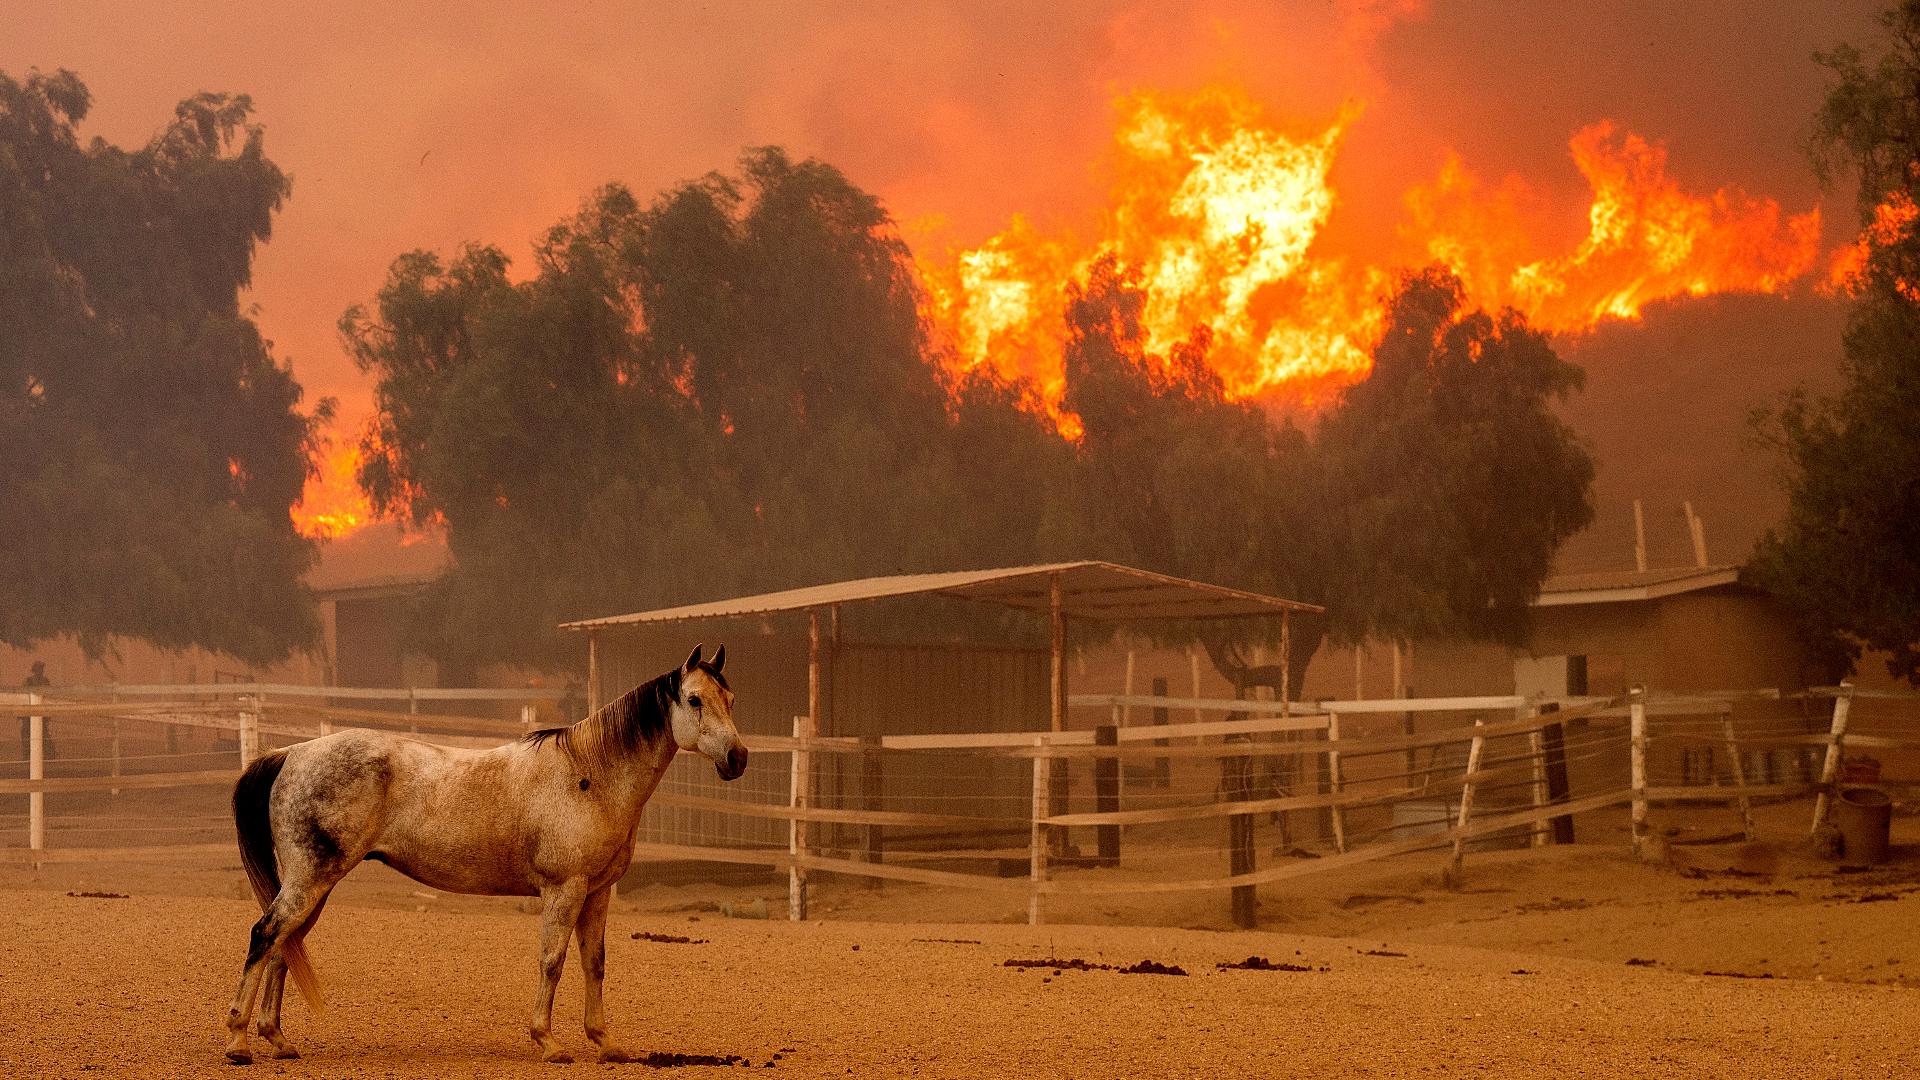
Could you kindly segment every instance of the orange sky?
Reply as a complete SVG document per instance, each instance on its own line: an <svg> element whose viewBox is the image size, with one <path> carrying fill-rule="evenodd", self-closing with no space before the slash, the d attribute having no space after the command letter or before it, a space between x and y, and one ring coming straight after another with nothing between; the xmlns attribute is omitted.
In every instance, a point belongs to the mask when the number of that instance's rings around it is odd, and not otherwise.
<svg viewBox="0 0 1920 1080"><path fill-rule="evenodd" d="M1789 15L1753 18L1751 5L1705 0L1588 5L1384 0L1284 3L1103 3L507 4L343 2L282 14L276 5L193 0L157 6L68 0L0 13L0 70L74 68L97 98L86 132L126 145L145 141L182 97L202 89L252 93L271 156L294 176L294 192L258 262L253 296L262 326L312 395L336 395L348 421L366 414L369 386L341 353L332 327L347 304L371 297L397 253L484 239L523 256L530 236L567 213L592 186L618 178L643 194L731 163L743 146L772 142L831 161L884 198L918 245L979 242L1017 212L1065 228L1095 208L1118 93L1232 82L1304 130L1322 128L1351 99L1366 103L1346 138L1335 173L1344 202L1327 223L1326 242L1359 250L1389 247L1409 182L1434 176L1449 149L1490 181L1518 172L1550 206L1565 206L1567 238L1580 235L1587 191L1566 150L1570 134L1601 118L1670 144L1672 173L1697 191L1733 184L1799 212L1822 201L1798 150L1824 80L1807 55L1838 40L1871 41L1877 0L1787 6ZM1829 243L1852 230L1850 197L1825 197Z"/></svg>

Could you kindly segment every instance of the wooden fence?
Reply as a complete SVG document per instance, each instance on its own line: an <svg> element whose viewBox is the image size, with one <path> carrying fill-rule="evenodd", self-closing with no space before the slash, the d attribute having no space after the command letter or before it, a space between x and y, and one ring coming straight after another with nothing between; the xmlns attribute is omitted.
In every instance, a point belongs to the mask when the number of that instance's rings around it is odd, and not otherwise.
<svg viewBox="0 0 1920 1080"><path fill-rule="evenodd" d="M1847 751L1920 752L1919 695L1869 694L1845 685L1797 694L1743 693L1549 700L1507 696L1295 703L1118 695L1076 696L1077 710L1108 710L1112 723L1068 731L818 737L802 716L789 735L748 736L759 770L768 755L788 754L784 799L762 790L735 798L668 778L650 804L787 823L783 846L639 842L636 858L758 865L787 874L790 918L806 918L812 876L818 873L995 891L1025 898L1030 922L1043 923L1051 898L1224 891L1240 924L1251 925L1255 887L1417 851L1447 849L1453 875L1477 842L1499 837L1530 845L1569 841L1575 817L1626 806L1631 844L1643 851L1654 842L1651 809L1661 803L1721 804L1748 837L1755 836L1754 804L1813 795L1815 829L1843 779ZM30 720L28 776L0 781L0 797L28 796L27 845L0 848L0 860L37 863L231 852L229 843L48 847L46 796L201 786L224 789L267 741L304 739L344 726L381 726L445 745L486 746L519 736L534 723L528 699L554 697L538 691L382 691L251 685L96 689L95 700L0 694L0 703ZM1015 811L981 794L981 813L927 812L885 790L888 762L931 759L963 797L983 761L1030 763L1031 796ZM232 734L236 750L224 766L157 772L123 769L119 732L141 726ZM105 775L47 777L40 751L48 718L83 717L113 725ZM1319 857L1259 861L1253 824L1267 818L1288 838L1290 819L1313 816ZM419 702L492 699L521 703L520 720L419 710ZM817 783L823 760L836 755L853 759L860 783L829 804ZM1125 714L1166 716L1175 710L1222 719L1124 726ZM1063 805L1053 763L1077 767L1082 794ZM339 704L399 697L414 711L400 712ZM1171 851L1202 871L1170 875L1162 867ZM1857 723L1863 702L1879 710L1866 731ZM1656 749L1669 749L1667 772L1655 767ZM1091 856L1072 845L1092 830ZM1224 873L1201 864L1224 854Z"/></svg>

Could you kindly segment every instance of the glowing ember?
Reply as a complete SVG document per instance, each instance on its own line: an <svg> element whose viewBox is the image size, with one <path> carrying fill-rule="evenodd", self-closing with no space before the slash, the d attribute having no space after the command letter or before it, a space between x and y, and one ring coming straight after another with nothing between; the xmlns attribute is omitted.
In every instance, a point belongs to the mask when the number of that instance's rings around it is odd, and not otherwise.
<svg viewBox="0 0 1920 1080"><path fill-rule="evenodd" d="M1093 245L1041 235L1022 219L977 247L954 252L944 265L922 258L930 308L963 370L981 366L1033 379L1051 404L1060 400L1064 285L1108 251L1139 270L1147 291L1144 321L1150 351L1164 353L1200 324L1213 331L1212 363L1230 394L1243 397L1281 390L1298 399L1363 376L1383 318L1380 303L1393 267L1437 260L1455 269L1479 306L1515 306L1545 330L1579 333L1608 318L1633 319L1653 300L1731 291L1776 292L1805 274L1818 256L1819 212L1784 217L1777 203L1725 188L1705 197L1688 194L1666 175L1666 148L1603 122L1582 129L1571 140L1572 157L1593 190L1586 236L1570 254L1542 254L1526 224L1527 187L1515 178L1488 192L1456 157L1448 160L1433 183L1408 192L1403 258L1371 262L1326 250L1320 235L1340 200L1328 177L1344 132L1358 112L1351 108L1321 130L1291 136L1273 126L1255 103L1235 91L1217 89L1186 97L1137 94L1119 100L1112 187Z"/></svg>
<svg viewBox="0 0 1920 1080"><path fill-rule="evenodd" d="M355 477L364 457L356 444L330 447L318 463L317 471L308 478L300 501L290 511L296 529L303 535L318 539L338 537L352 532L374 519L370 503Z"/></svg>

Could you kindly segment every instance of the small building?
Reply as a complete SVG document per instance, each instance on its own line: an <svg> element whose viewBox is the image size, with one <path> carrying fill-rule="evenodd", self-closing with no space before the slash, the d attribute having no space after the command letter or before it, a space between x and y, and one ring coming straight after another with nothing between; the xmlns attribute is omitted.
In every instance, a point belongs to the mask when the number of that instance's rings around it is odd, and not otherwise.
<svg viewBox="0 0 1920 1080"><path fill-rule="evenodd" d="M1532 608L1526 644L1514 648L1478 642L1422 641L1409 646L1399 665L1404 690L1423 696L1466 694L1616 695L1638 685L1658 694L1804 687L1825 681L1796 636L1790 616L1764 592L1741 581L1737 566L1710 566L1570 574L1548 578ZM1310 697L1392 697L1393 647L1376 645L1364 651L1357 666L1352 650L1326 650L1305 679Z"/></svg>

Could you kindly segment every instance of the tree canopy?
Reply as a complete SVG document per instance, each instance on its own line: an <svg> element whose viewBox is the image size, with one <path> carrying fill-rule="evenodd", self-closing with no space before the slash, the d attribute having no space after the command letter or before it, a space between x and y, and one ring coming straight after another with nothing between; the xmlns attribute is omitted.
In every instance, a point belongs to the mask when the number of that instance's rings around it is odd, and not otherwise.
<svg viewBox="0 0 1920 1080"><path fill-rule="evenodd" d="M69 633L98 656L115 636L141 637L164 647L200 646L260 664L283 658L318 632L312 598L300 581L315 553L288 518L309 470L310 439L328 407L300 412L301 389L239 304L257 246L267 240L290 181L268 158L247 97L201 93L180 103L172 121L143 148L129 151L77 135L92 98L77 75L63 72L0 78L0 462L0 498L9 525L0 534L0 640L14 647Z"/></svg>
<svg viewBox="0 0 1920 1080"><path fill-rule="evenodd" d="M1842 671L1856 665L1866 647L1886 651L1891 674L1920 684L1920 517L1920 306L1920 241L1913 228L1916 191L1920 191L1920 2L1905 0L1882 18L1890 39L1887 51L1870 64L1856 48L1843 45L1819 58L1836 76L1818 116L1812 148L1816 164L1829 180L1848 172L1858 180L1866 259L1852 283L1853 299L1843 343L1842 386L1837 395L1817 399L1799 391L1779 408L1756 417L1762 437L1778 452L1789 503L1786 521L1756 547L1750 573L1796 612L1805 635Z"/></svg>
<svg viewBox="0 0 1920 1080"><path fill-rule="evenodd" d="M371 308L350 310L342 326L361 365L378 376L379 420L366 437L363 481L379 507L446 524L455 564L422 605L423 642L445 661L573 663L578 653L550 629L565 619L865 575L1100 557L1330 605L1330 620L1296 635L1300 665L1328 630L1347 641L1373 633L1500 633L1533 595L1560 540L1586 523L1592 464L1546 406L1580 380L1517 315L1465 311L1459 282L1439 270L1409 276L1396 292L1374 376L1348 391L1312 432L1224 394L1202 330L1164 355L1150 352L1140 324L1142 283L1110 256L1067 288L1064 408L1080 419L1080 438L1062 438L1027 384L953 372L924 321L912 260L880 204L829 166L765 149L749 152L735 176L711 175L664 193L645 208L622 186L605 187L537 244L532 277L515 283L498 249L472 246L447 262L424 252L401 257ZM1240 663L1225 627L1200 630L1223 667Z"/></svg>
<svg viewBox="0 0 1920 1080"><path fill-rule="evenodd" d="M454 664L511 659L563 665L577 656L550 628L564 619L852 576L1038 560L1047 551L1067 448L1006 383L946 375L928 341L909 255L879 203L829 166L765 148L747 153L737 176L710 175L665 193L645 208L621 186L606 187L538 243L533 278L513 284L499 250L474 246L447 263L422 252L400 258L372 308L350 310L342 326L360 365L378 376L378 423L368 435L362 479L379 507L445 523L456 565L429 593L420 630L429 649Z"/></svg>

